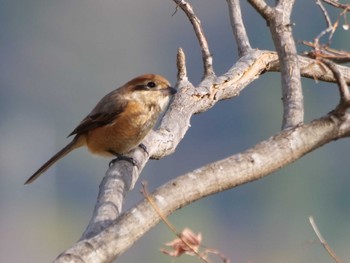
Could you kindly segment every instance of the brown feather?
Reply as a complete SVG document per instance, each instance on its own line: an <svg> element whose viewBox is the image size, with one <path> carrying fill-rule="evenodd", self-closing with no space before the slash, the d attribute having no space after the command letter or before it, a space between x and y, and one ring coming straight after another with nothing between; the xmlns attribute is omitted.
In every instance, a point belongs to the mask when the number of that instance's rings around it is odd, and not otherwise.
<svg viewBox="0 0 350 263"><path fill-rule="evenodd" d="M123 112L127 104L127 100L119 98L120 94L117 91L121 92L123 90L115 90L104 96L101 100L95 107L68 136L68 137L76 134L80 134L85 133L93 129L110 124L116 119L119 114Z"/></svg>
<svg viewBox="0 0 350 263"><path fill-rule="evenodd" d="M152 128L160 114L168 102L170 96L177 92L164 77L157 75L147 74L138 77L128 82L120 88L109 93L100 100L95 107L68 136L76 135L72 141L44 164L26 182L27 185L36 179L57 161L73 150L77 148L85 145L92 153L104 156L109 156L112 154L123 155L139 145L143 139Z"/></svg>
<svg viewBox="0 0 350 263"><path fill-rule="evenodd" d="M73 150L82 146L85 144L85 138L78 135L72 141L53 156L35 172L25 183L26 184L30 184L46 171L48 169L57 161L65 156Z"/></svg>

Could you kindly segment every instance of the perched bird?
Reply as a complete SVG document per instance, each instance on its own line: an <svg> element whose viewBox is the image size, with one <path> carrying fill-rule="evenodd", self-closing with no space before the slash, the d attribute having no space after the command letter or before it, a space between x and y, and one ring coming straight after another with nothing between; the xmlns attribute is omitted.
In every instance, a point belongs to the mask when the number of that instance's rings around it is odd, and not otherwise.
<svg viewBox="0 0 350 263"><path fill-rule="evenodd" d="M29 184L35 180L56 162L73 150L82 146L86 146L91 153L104 156L115 156L119 159L123 159L133 162L132 158L123 155L140 145L146 151L145 147L140 143L155 124L160 114L168 103L170 98L176 91L165 78L159 75L150 74L146 74L135 78L125 84L121 87L109 93L100 100L95 107L81 122L68 137L74 135L74 139L38 169L24 184Z"/></svg>

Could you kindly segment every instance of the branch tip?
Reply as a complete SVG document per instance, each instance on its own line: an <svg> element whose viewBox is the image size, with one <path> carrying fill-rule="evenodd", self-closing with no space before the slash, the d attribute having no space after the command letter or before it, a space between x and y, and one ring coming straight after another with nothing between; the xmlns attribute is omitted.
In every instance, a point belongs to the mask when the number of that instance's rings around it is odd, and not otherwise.
<svg viewBox="0 0 350 263"><path fill-rule="evenodd" d="M309 216L309 220L310 224L312 227L316 235L320 242L323 246L327 252L336 263L341 263L341 261L335 253L331 248L327 242L323 237L319 229L318 228L314 219L312 216Z"/></svg>
<svg viewBox="0 0 350 263"><path fill-rule="evenodd" d="M186 57L184 52L182 48L178 48L177 57L177 68L178 72L177 76L178 80L182 80L187 78L186 60Z"/></svg>
<svg viewBox="0 0 350 263"><path fill-rule="evenodd" d="M203 79L211 75L214 75L214 72L212 64L212 57L211 53L209 49L209 46L199 19L195 14L192 7L189 3L184 0L172 0L176 3L177 7L180 7L184 12L190 21L192 25L199 43L201 50L202 54L202 58L204 69L204 75Z"/></svg>

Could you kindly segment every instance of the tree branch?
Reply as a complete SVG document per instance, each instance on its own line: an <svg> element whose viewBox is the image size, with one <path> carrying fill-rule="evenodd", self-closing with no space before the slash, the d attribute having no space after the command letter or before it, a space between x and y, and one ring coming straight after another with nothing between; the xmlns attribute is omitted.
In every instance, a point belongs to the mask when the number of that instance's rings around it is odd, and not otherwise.
<svg viewBox="0 0 350 263"><path fill-rule="evenodd" d="M328 68L321 65L317 59L310 58L303 56L298 56L299 64L301 72L300 71L301 76L317 80L328 82L333 82L331 83L338 82L334 76L332 71ZM350 84L350 71L348 67L336 64L337 69L341 72L347 84ZM267 71L280 72L280 67L279 60L277 59L272 61L271 61L267 67Z"/></svg>
<svg viewBox="0 0 350 263"><path fill-rule="evenodd" d="M126 194L133 189L135 184L137 181L142 170L148 159L147 153L137 147L134 152L133 157L139 165L137 166L130 165L130 163L126 161L121 161L115 162L108 170L100 185L99 189L100 189L92 217L86 229L79 240L88 239L98 234L116 220L119 216L122 210L122 207Z"/></svg>
<svg viewBox="0 0 350 263"><path fill-rule="evenodd" d="M186 62L186 58L184 53L182 49L183 48L179 48L177 54L177 58L176 62L178 75L177 76L178 81L188 80L187 79L187 73Z"/></svg>
<svg viewBox="0 0 350 263"><path fill-rule="evenodd" d="M189 127L190 120L193 114L203 112L214 106L218 101L235 97L264 71L277 71L279 66L277 52L253 50L241 58L237 62L229 71L212 82L210 88L210 93L206 94L198 93L196 88L184 76L178 83L179 91L169 109L163 118L159 129L155 132L151 132L145 139L144 143L153 159L159 159L168 155L174 152L177 146L185 135ZM103 231L115 221L119 216L121 211L123 201L128 191L131 191L149 157L143 151L137 148L132 156L140 164L139 167L132 167L129 163L121 161L114 164L107 172L105 177L101 183L97 202L91 219L80 241L87 240ZM312 59L304 57L299 57L302 70L302 75L311 78L318 76L320 80L332 82L337 82L331 70L325 73L323 68ZM347 67L335 65L342 73L347 83L350 83L350 71ZM178 57L178 65L184 65L184 56L180 51ZM179 74L183 77L183 73Z"/></svg>
<svg viewBox="0 0 350 263"><path fill-rule="evenodd" d="M333 72L334 76L336 79L338 84L340 96L340 101L338 105L332 112L332 114L334 114L340 117L341 117L346 114L346 113L350 106L350 95L349 90L343 75L342 74L342 73L337 67L335 63L329 60L323 59L322 62Z"/></svg>
<svg viewBox="0 0 350 263"><path fill-rule="evenodd" d="M249 39L246 32L242 17L240 4L240 0L227 0L228 5L229 9L229 18L230 16L231 25L235 38L238 48L238 52L240 57L244 55L251 50L251 46L249 42Z"/></svg>
<svg viewBox="0 0 350 263"><path fill-rule="evenodd" d="M292 8L294 4L294 0L280 0L275 8L268 7L264 1L254 0L248 0L252 5L266 20L269 26L271 33L280 61L282 84L283 117L282 127L283 129L295 126L303 123L304 113L303 96L297 52L292 33L292 25L290 19Z"/></svg>
<svg viewBox="0 0 350 263"><path fill-rule="evenodd" d="M208 43L205 36L201 23L197 16L195 14L192 7L189 3L184 0L173 0L177 5L177 7L180 7L184 12L186 14L192 25L199 43L202 53L202 57L204 68L204 74L203 79L211 77L215 75L213 68L212 61L212 56L210 52Z"/></svg>
<svg viewBox="0 0 350 263"><path fill-rule="evenodd" d="M342 120L327 116L314 121L308 124L285 130L270 138L243 152L205 166L177 178L162 186L155 191L152 196L162 214L166 216L178 209L203 197L259 179L300 158L304 155L333 140L350 136L350 117L348 113ZM94 237L77 243L63 254L59 256L55 262L110 262L122 253L151 228L160 221L160 217L146 199L132 209L121 216L111 225Z"/></svg>
<svg viewBox="0 0 350 263"><path fill-rule="evenodd" d="M314 231L320 242L323 246L327 252L336 263L341 263L341 261L335 253L328 244L326 240L323 237L317 226L315 221L313 217L311 215L309 218L309 221Z"/></svg>

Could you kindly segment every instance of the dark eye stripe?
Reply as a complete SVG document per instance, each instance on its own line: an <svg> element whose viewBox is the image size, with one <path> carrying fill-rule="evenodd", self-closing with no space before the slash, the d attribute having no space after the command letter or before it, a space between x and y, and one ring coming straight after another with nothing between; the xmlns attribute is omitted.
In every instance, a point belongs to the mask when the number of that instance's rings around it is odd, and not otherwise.
<svg viewBox="0 0 350 263"><path fill-rule="evenodd" d="M134 87L134 90L149 90L149 88L145 85L138 85Z"/></svg>

